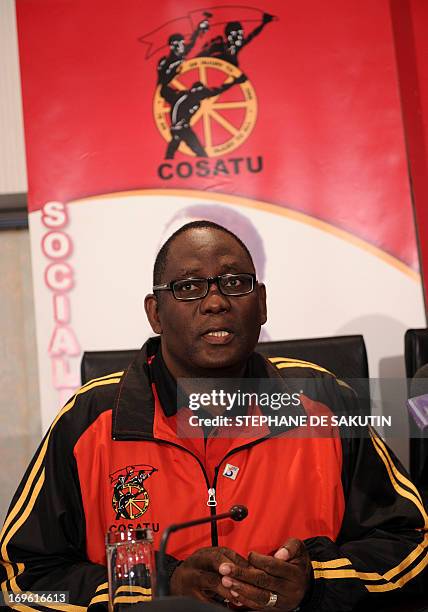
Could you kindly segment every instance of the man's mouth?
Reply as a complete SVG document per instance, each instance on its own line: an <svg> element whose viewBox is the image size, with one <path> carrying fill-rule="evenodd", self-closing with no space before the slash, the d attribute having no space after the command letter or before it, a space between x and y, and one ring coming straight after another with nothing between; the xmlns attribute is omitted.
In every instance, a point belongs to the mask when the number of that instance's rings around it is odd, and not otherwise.
<svg viewBox="0 0 428 612"><path fill-rule="evenodd" d="M211 344L228 344L232 340L234 335L232 331L221 329L211 330L203 334L202 337L205 341Z"/></svg>

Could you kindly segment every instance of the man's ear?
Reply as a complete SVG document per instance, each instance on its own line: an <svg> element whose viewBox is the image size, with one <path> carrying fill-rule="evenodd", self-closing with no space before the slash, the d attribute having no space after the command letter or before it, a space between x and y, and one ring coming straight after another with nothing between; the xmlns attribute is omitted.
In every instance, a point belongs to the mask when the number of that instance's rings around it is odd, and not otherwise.
<svg viewBox="0 0 428 612"><path fill-rule="evenodd" d="M267 322L267 313L266 292L266 288L263 283L259 283L258 286L259 311L260 315L260 326Z"/></svg>
<svg viewBox="0 0 428 612"><path fill-rule="evenodd" d="M153 331L157 334L162 334L162 328L159 316L158 307L158 302L156 296L153 294L148 294L145 298L144 305L147 317Z"/></svg>

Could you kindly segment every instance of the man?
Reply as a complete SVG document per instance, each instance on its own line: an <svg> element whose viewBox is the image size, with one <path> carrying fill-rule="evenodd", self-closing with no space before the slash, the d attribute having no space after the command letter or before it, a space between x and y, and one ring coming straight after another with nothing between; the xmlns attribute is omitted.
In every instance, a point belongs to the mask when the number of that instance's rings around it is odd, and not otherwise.
<svg viewBox="0 0 428 612"><path fill-rule="evenodd" d="M170 114L171 122L170 130L171 134L171 139L168 145L165 157L167 159L173 159L176 152L181 142L185 142L198 157L208 157L206 152L190 125L191 120L200 107L203 100L219 95L237 84L244 83L247 79L246 75L242 74L229 81L217 87L208 87L199 81L195 82L188 90L178 90L166 84L161 87L161 95L171 106Z"/></svg>
<svg viewBox="0 0 428 612"><path fill-rule="evenodd" d="M267 13L263 13L262 22L251 32L245 37L242 24L238 21L228 22L225 28L225 38L218 36L205 44L198 55L204 57L206 56L219 58L239 67L239 54L243 49L247 45L258 35L261 33L265 26L273 20L273 16Z"/></svg>
<svg viewBox="0 0 428 612"><path fill-rule="evenodd" d="M427 517L418 493L384 443L373 431L369 438L304 437L266 430L253 433L251 439L221 437L215 427L206 436L177 436L177 380L201 378L262 378L285 382L301 376L303 389L315 380L318 397L301 394L305 412L328 413L328 403L354 402L353 392L322 369L285 359L272 364L253 352L266 316L266 290L256 279L250 253L236 236L218 225L203 221L184 225L162 247L155 262L153 294L147 295L144 308L157 339L149 340L127 372L108 375L84 385L59 414L31 464L15 496L1 536L2 591L37 590L68 590L73 604L90 608L107 602L104 532L124 528L115 516L111 475L142 461L156 469L148 485L150 501L142 517L130 522L135 526L146 521L160 526L154 540L157 547L161 531L169 524L207 515L207 502L219 514L237 502L248 506L249 514L243 523L221 522L211 528L203 525L174 534L170 544L168 570L172 595L189 595L204 601L223 601L232 606L262 610L351 610L364 599L401 590L420 594L424 586L423 571L427 563Z"/></svg>
<svg viewBox="0 0 428 612"><path fill-rule="evenodd" d="M200 22L187 43L185 43L184 36L180 33L176 33L171 35L168 40L170 51L169 55L162 57L157 66L158 76L158 84L167 84L177 76L181 69L182 64L194 46L198 37L208 31L209 27L208 18ZM204 13L205 17L210 17L211 13ZM140 41L143 42L145 37L141 37Z"/></svg>

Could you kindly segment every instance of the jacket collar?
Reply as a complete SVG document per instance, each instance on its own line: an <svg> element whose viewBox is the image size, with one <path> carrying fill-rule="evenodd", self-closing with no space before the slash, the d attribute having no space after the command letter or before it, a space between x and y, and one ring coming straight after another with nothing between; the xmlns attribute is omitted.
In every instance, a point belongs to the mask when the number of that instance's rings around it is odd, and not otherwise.
<svg viewBox="0 0 428 612"><path fill-rule="evenodd" d="M155 401L153 393L153 382L151 376L149 364L160 347L160 337L155 337L148 340L143 346L137 356L124 373L120 381L114 402L112 420L112 439L117 440L136 440L153 439L153 428L155 413ZM250 377L282 378L274 366L258 353L253 353L249 360ZM171 416L167 410L166 416Z"/></svg>
<svg viewBox="0 0 428 612"><path fill-rule="evenodd" d="M151 338L145 343L136 357L122 376L118 388L114 402L112 420L112 438L116 440L153 439L153 425L155 409L155 403L152 388L152 384L148 361L155 355L160 343L160 338Z"/></svg>

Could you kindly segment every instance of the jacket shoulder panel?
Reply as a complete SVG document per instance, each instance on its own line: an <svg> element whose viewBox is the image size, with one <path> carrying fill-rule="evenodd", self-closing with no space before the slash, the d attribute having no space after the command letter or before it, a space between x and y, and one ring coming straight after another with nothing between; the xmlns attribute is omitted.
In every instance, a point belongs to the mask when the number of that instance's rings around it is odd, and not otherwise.
<svg viewBox="0 0 428 612"><path fill-rule="evenodd" d="M268 357L269 362L273 364L276 369L285 377L289 377L289 376L302 378L307 377L322 377L326 375L336 378L335 374L320 365L307 361L299 359L284 357Z"/></svg>
<svg viewBox="0 0 428 612"><path fill-rule="evenodd" d="M57 435L66 443L68 447L73 447L81 436L102 413L113 408L123 372L117 372L112 374L95 379L89 381L79 389L75 393L60 411L52 423L50 430L55 429Z"/></svg>

